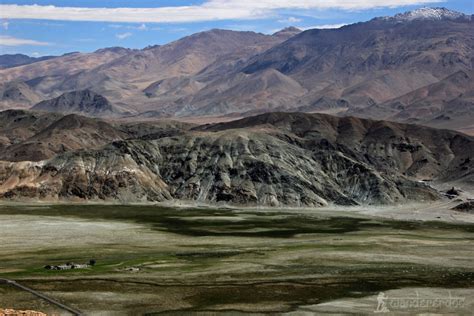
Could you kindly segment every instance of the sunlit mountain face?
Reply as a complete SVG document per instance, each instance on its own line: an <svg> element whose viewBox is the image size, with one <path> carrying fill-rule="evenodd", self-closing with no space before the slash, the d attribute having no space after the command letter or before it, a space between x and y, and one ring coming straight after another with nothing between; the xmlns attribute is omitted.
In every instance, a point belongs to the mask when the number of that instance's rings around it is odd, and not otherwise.
<svg viewBox="0 0 474 316"><path fill-rule="evenodd" d="M269 34L253 32L216 29L196 33L164 45L150 45L143 49L132 49L117 47L99 49L91 53L74 53L38 59L7 55L3 56L5 67L0 72L3 93L0 103L3 108L30 108L42 101L41 109L55 111L58 97L65 99L64 93L89 90L103 97L114 107L114 111L90 111L83 106L67 105L62 111L104 117L166 117L193 118L214 117L225 120L274 111L328 112L339 115L350 115L457 129L468 133L472 132L472 66L471 61L473 36L471 31L473 23L471 15L442 8L421 8L392 16L376 17L366 21L331 29L311 29L304 31L295 27L287 27Z"/></svg>

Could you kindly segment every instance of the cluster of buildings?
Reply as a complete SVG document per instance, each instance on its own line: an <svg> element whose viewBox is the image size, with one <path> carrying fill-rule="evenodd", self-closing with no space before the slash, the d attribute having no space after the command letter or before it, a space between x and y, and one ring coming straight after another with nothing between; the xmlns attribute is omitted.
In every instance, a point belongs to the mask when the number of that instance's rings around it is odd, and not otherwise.
<svg viewBox="0 0 474 316"><path fill-rule="evenodd" d="M72 262L68 262L64 264L58 265L46 265L44 268L47 270L64 270L79 269L83 269L88 268L95 265L95 260L90 260L89 263L81 264L74 263Z"/></svg>

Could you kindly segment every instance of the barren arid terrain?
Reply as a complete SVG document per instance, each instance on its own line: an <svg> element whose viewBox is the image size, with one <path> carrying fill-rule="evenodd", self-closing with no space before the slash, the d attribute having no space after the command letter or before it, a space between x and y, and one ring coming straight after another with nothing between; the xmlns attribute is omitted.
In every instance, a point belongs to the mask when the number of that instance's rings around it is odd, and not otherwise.
<svg viewBox="0 0 474 316"><path fill-rule="evenodd" d="M420 8L391 16L381 16L336 28L302 30L290 26L267 34L250 31L215 29L203 30L162 45L151 45L141 49L118 47L101 48L89 53L75 52L54 57L36 59L23 55L0 55L0 109L40 109L45 111L83 114L96 117L114 117L137 119L174 117L186 120L212 121L278 111L327 112L419 124L471 133L473 128L473 72L472 57L474 49L473 26L474 20L471 14L439 8Z"/></svg>

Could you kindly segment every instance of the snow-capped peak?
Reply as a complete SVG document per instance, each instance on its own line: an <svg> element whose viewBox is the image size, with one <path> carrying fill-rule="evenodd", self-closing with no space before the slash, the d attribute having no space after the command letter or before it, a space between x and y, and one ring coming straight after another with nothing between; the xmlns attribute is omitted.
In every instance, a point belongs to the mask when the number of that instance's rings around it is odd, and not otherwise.
<svg viewBox="0 0 474 316"><path fill-rule="evenodd" d="M461 18L465 18L470 19L470 16L464 14L459 12L450 10L445 8L436 8L424 7L414 10L403 13L397 14L392 18L389 17L383 18L389 20L403 21L424 20L441 20L448 19L452 20Z"/></svg>

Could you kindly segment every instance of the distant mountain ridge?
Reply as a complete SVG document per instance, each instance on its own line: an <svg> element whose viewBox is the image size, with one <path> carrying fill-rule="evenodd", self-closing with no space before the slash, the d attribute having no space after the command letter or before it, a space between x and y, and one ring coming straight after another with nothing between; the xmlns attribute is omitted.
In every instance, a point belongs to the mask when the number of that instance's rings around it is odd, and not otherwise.
<svg viewBox="0 0 474 316"><path fill-rule="evenodd" d="M272 36L278 36L283 37L287 39L302 32L302 30L298 28L291 26L282 29L272 34Z"/></svg>
<svg viewBox="0 0 474 316"><path fill-rule="evenodd" d="M324 112L379 118L382 113L394 115L382 118L458 129L468 132L474 129L474 123L461 119L472 115L472 87L464 84L455 99L444 100L441 95L431 93L417 122L406 111L399 116L390 104L408 94L435 86L454 74L461 72L470 76L474 68L474 20L472 16L443 8L421 8L389 17L382 17L333 29L315 29L303 31L293 27L286 28L271 35L215 29L191 35L168 44L151 46L141 50L118 48L105 48L89 54L74 54L0 71L0 79L4 82L22 81L27 84L33 93L43 100L55 98L64 93L88 89L106 98L130 117L140 117L140 113L157 117L237 117L272 111L287 111ZM32 101L14 102L15 107L29 108ZM0 103L5 108L11 108L13 103L3 98ZM456 113L447 113L448 104Z"/></svg>
<svg viewBox="0 0 474 316"><path fill-rule="evenodd" d="M4 55L0 55L0 69L3 69L15 67L23 65L31 64L37 62L54 58L58 57L56 56L50 56L32 57L22 54L2 54Z"/></svg>
<svg viewBox="0 0 474 316"><path fill-rule="evenodd" d="M449 20L462 19L471 20L472 16L464 14L460 12L453 11L442 7L437 7L433 8L427 7L416 9L417 10L410 11L403 13L397 14L393 17L385 17L384 19L399 21L427 20L436 20L451 19Z"/></svg>
<svg viewBox="0 0 474 316"><path fill-rule="evenodd" d="M244 84L247 80L245 75L257 75L271 69L298 82L307 92L290 100L279 101L261 91L262 102L265 106L261 110L288 110L304 106L308 109L323 110L318 104L321 97L336 107L341 103L346 107L362 108L383 102L414 90L424 85L433 83L459 70L471 71L471 58L473 51L473 36L470 31L473 25L471 21L446 19L436 20L411 21L398 25L380 19L363 23L359 23L332 30L310 30L303 32L276 46L251 58L239 67L233 69L194 95L177 101L178 104L191 104L190 112L194 114L207 114L208 109L222 113L255 110L260 109L251 103L230 103L226 100L233 89L227 82L236 82L240 76ZM214 98L209 98L207 90L218 91Z"/></svg>

